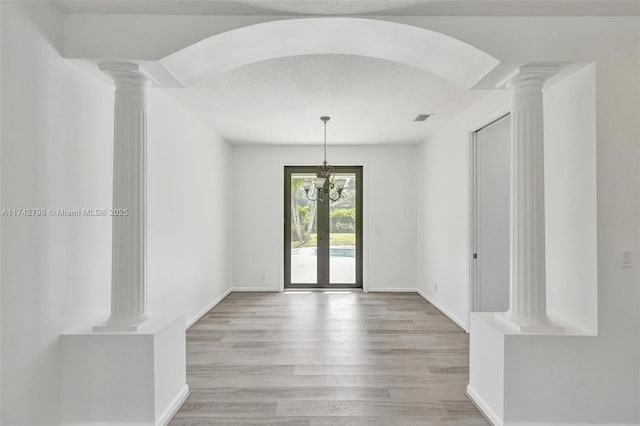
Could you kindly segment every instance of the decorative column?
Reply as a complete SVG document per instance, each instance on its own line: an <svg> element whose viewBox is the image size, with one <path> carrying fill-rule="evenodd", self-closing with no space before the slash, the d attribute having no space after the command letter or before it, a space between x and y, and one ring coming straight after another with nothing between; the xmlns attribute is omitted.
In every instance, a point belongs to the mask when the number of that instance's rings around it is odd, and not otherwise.
<svg viewBox="0 0 640 426"><path fill-rule="evenodd" d="M99 63L99 68L113 79L115 86L113 179L112 260L111 297L111 314L108 320L97 328L136 330L138 324L148 318L146 303L146 117L145 90L149 80L140 70L137 64L128 62Z"/></svg>
<svg viewBox="0 0 640 426"><path fill-rule="evenodd" d="M545 229L544 162L543 89L545 81L559 70L555 67L540 67L530 66L521 68L506 81L511 103L511 184L510 219L510 307L505 316L510 323L523 331L556 328L547 317L546 302Z"/></svg>

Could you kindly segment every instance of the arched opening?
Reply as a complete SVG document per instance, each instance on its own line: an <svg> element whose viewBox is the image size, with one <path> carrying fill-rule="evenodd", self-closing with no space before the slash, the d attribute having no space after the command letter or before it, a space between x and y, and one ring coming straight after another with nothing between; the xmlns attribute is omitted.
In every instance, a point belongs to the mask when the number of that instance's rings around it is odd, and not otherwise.
<svg viewBox="0 0 640 426"><path fill-rule="evenodd" d="M449 36L433 31L408 25L378 20L353 18L307 18L275 21L248 26L216 35L201 41L165 57L159 61L176 79L186 86L194 84L212 74L221 73L253 63L281 57L326 54L339 54L371 57L409 65L429 72L446 79L459 86L468 89L472 87L499 63L497 59L468 44Z"/></svg>

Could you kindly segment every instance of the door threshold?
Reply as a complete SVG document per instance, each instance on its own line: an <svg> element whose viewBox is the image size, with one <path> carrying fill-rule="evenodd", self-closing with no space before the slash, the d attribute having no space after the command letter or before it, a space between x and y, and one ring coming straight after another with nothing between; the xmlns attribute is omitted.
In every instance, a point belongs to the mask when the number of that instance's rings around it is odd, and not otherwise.
<svg viewBox="0 0 640 426"><path fill-rule="evenodd" d="M284 293L305 292L324 292L329 291L338 293L355 292L362 292L362 288L358 287L350 288L346 287L338 288L333 287L326 288L288 288L284 289Z"/></svg>

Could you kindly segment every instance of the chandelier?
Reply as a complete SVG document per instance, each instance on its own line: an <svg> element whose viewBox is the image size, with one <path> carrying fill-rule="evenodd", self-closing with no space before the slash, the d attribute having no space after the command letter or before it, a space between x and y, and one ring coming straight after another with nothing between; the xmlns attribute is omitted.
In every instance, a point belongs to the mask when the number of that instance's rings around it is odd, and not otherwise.
<svg viewBox="0 0 640 426"><path fill-rule="evenodd" d="M326 133L327 123L330 119L329 115L320 117L324 125L324 160L321 165L317 167L316 174L316 178L312 183L311 179L304 179L303 185L307 198L312 201L318 201L322 202L327 198L332 201L336 201L340 199L341 195L346 183L346 179L339 178L335 179L335 169L327 163L327 142Z"/></svg>

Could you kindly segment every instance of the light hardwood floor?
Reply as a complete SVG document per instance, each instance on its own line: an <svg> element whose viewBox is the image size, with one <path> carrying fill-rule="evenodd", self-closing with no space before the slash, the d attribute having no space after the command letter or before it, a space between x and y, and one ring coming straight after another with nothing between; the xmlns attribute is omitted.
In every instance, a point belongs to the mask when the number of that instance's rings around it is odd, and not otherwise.
<svg viewBox="0 0 640 426"><path fill-rule="evenodd" d="M468 377L468 335L416 293L369 293L329 294L313 293L232 293L190 328L187 334L187 380L192 393L169 425L281 425L292 426L347 425L351 426L484 425L488 424L464 395Z"/></svg>

